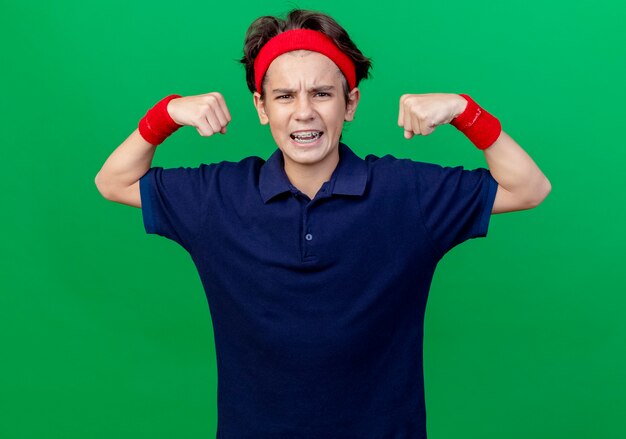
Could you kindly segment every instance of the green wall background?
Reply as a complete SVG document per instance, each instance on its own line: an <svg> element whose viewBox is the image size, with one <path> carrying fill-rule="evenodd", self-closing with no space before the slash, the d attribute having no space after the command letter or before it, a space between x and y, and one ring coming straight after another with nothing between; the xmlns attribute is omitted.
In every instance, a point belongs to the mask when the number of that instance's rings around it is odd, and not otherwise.
<svg viewBox="0 0 626 439"><path fill-rule="evenodd" d="M212 326L201 284L189 255L173 242L144 232L140 210L106 201L97 191L93 179L108 156L134 129L146 110L168 93L188 95L220 90L234 116L227 135L203 138L187 126L158 148L153 166L189 166L256 155L267 158L275 148L268 127L260 126L239 63L245 29L254 18L299 7L320 10L335 16L374 64L373 79L361 83L362 99L354 122L344 130L344 141L361 156L371 153L472 168L486 166L485 157L451 126L439 127L432 135L405 140L396 120L401 93L466 92L502 121L503 127L533 158L551 181L554 189L544 203L534 210L492 216L488 238L471 240L452 250L440 264L431 289L425 324L425 376L429 438L626 438L626 289L624 259L626 212L624 201L626 37L625 8L621 2L604 0L572 2L516 1L381 2L286 1L252 2L64 1L45 3L2 0L0 18L2 57L0 89L2 224L0 280L0 438L214 438L216 425L216 376Z"/></svg>

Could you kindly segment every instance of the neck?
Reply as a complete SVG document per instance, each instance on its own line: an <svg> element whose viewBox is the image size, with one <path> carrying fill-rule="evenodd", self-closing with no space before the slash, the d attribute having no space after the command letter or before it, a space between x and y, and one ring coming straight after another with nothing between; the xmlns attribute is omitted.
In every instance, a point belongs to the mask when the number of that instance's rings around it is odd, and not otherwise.
<svg viewBox="0 0 626 439"><path fill-rule="evenodd" d="M329 180L339 161L339 154L338 149L335 149L332 155L328 156L321 162L310 165L297 163L285 159L285 171L291 183L302 192L306 194L312 200L323 184L323 183Z"/></svg>

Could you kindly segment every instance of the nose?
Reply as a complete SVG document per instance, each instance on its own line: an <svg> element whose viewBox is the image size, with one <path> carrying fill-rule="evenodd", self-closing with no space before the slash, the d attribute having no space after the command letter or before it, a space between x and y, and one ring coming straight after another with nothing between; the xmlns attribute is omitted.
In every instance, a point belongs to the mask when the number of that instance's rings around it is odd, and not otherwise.
<svg viewBox="0 0 626 439"><path fill-rule="evenodd" d="M295 113L294 115L297 120L309 120L315 118L315 111L311 102L308 96L303 96L305 97L299 96L296 101Z"/></svg>

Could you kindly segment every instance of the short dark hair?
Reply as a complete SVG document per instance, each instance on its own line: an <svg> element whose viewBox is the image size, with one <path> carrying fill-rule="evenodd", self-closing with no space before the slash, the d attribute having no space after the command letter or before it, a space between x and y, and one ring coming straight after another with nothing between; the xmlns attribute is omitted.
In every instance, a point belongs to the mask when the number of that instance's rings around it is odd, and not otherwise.
<svg viewBox="0 0 626 439"><path fill-rule="evenodd" d="M332 40L354 63L356 76L356 86L363 79L367 79L370 75L369 71L372 65L370 58L365 57L350 38L346 30L328 15L317 11L298 9L291 9L284 20L274 16L262 16L253 21L246 32L242 58L240 62L245 65L248 88L253 94L256 90L254 75L254 60L263 46L273 37L283 32L294 29L309 29L322 32ZM344 97L347 105L350 90L344 75L342 73ZM265 98L263 86L265 82L265 76L261 88L261 100Z"/></svg>

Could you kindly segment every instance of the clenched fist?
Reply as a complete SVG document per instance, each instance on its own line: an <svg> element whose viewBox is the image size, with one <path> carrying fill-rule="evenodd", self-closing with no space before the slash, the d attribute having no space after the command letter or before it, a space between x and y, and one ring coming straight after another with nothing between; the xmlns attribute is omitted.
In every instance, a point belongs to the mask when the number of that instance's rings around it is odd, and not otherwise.
<svg viewBox="0 0 626 439"><path fill-rule="evenodd" d="M171 118L180 125L194 126L199 134L207 137L217 133L226 134L226 127L231 120L231 116L222 95L218 91L205 94L178 98L173 99L168 103L167 110Z"/></svg>
<svg viewBox="0 0 626 439"><path fill-rule="evenodd" d="M416 135L428 135L432 133L436 126L449 123L456 117L462 113L467 105L467 101L461 96L457 94L439 93L433 93L429 94L405 94L401 96L398 123L399 126L404 128L404 138L409 139Z"/></svg>

